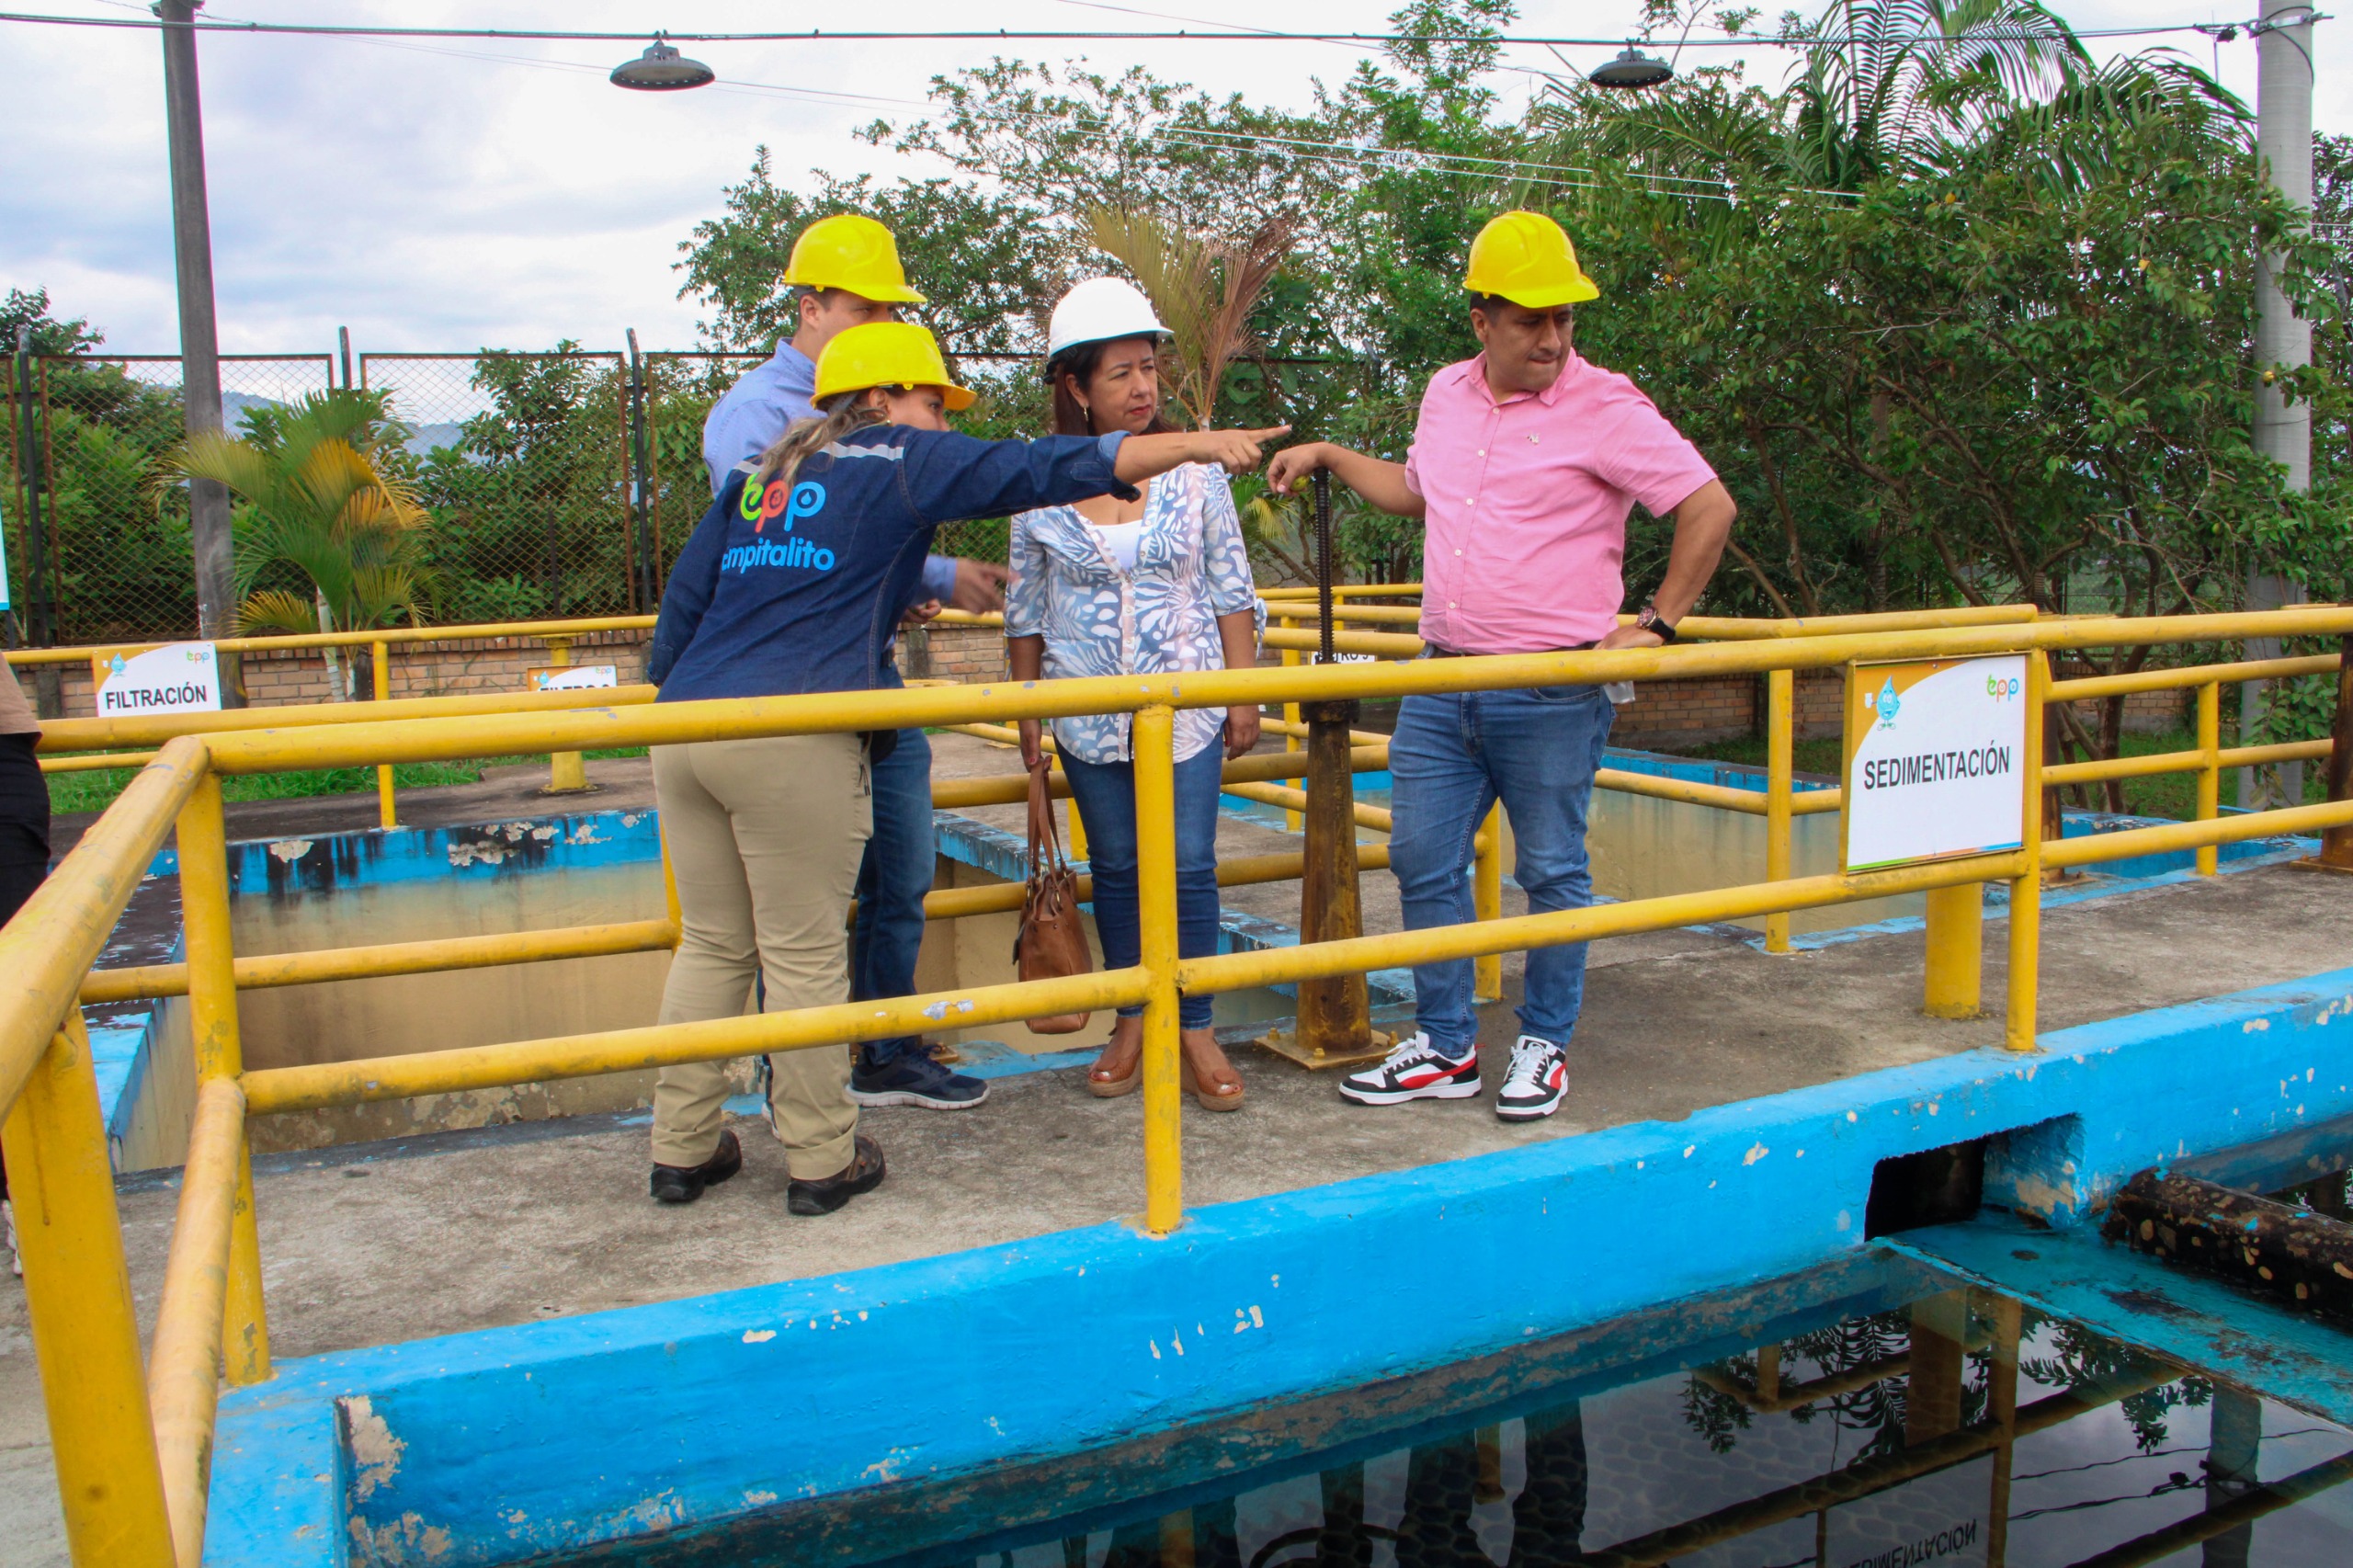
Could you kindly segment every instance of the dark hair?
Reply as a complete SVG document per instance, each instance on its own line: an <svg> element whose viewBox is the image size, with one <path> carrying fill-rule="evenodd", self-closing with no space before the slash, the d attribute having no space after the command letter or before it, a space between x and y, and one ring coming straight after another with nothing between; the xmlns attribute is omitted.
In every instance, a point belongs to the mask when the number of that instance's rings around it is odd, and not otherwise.
<svg viewBox="0 0 2353 1568"><path fill-rule="evenodd" d="M1537 310L1540 314L1551 315L1560 310L1573 307L1558 306L1541 309L1523 305L1499 294L1472 295L1470 302L1472 308L1486 315L1491 321L1506 310Z"/></svg>
<svg viewBox="0 0 2353 1568"><path fill-rule="evenodd" d="M1137 340L1130 337L1090 341L1069 346L1049 360L1043 372L1051 391L1052 431L1055 435L1084 436L1101 434L1093 427L1090 415L1070 392L1064 377L1074 377L1083 385L1090 382L1099 367L1103 355L1112 343ZM1165 434L1174 429L1157 407L1143 434Z"/></svg>

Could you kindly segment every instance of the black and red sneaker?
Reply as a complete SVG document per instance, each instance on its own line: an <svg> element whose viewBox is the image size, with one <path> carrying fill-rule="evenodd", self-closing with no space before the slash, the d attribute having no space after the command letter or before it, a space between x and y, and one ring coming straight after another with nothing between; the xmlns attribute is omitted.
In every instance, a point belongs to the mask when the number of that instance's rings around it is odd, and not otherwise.
<svg viewBox="0 0 2353 1568"><path fill-rule="evenodd" d="M1513 1047L1510 1064L1496 1104L1496 1117L1506 1121L1530 1120L1551 1116L1559 1107L1565 1092L1566 1061L1562 1047L1538 1037L1522 1034Z"/></svg>
<svg viewBox="0 0 2353 1568"><path fill-rule="evenodd" d="M1364 1105L1390 1105L1420 1098L1473 1098L1482 1091L1475 1041L1461 1058L1448 1056L1435 1048L1425 1034L1418 1032L1401 1041L1380 1065L1345 1076L1338 1085L1342 1096Z"/></svg>

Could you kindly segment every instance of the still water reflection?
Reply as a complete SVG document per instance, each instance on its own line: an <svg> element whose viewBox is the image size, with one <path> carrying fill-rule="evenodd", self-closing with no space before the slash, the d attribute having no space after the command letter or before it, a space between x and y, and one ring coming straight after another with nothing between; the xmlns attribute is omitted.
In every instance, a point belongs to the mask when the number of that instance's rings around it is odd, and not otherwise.
<svg viewBox="0 0 2353 1568"><path fill-rule="evenodd" d="M1238 1479L1225 1495L1166 1510L1141 1498L1125 1517L1091 1515L1083 1532L1039 1528L922 1554L982 1568L1284 1568L1288 1565L1563 1564L1693 1568L1951 1568L2175 1563L2244 1568L2353 1564L2353 1434L2290 1408L2163 1366L2074 1325L1976 1292L1953 1291L1892 1312L1852 1317L1743 1357L1622 1384L1366 1458Z"/></svg>

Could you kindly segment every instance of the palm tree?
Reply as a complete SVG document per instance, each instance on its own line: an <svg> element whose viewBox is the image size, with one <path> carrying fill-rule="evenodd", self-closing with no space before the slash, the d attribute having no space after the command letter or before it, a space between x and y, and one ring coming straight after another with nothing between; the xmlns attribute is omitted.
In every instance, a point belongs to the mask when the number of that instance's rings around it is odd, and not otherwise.
<svg viewBox="0 0 2353 1568"><path fill-rule="evenodd" d="M1247 239L1230 243L1203 238L1158 215L1098 207L1088 214L1089 236L1096 247L1120 262L1134 276L1173 336L1171 391L1198 428L1211 426L1220 383L1227 367L1254 347L1247 322L1252 310L1288 256L1298 222L1287 214L1270 219Z"/></svg>
<svg viewBox="0 0 2353 1568"><path fill-rule="evenodd" d="M159 460L159 481L207 478L222 483L237 501L233 516L240 631L300 633L364 630L422 618L432 576L422 557L428 517L407 482L387 474L384 460L397 447L403 429L390 418L382 393L344 389L311 394L288 408L248 410L243 439L215 433L192 436ZM342 700L353 696L353 676L331 647L324 651L332 685ZM259 585L267 575L290 567L309 582L311 593Z"/></svg>

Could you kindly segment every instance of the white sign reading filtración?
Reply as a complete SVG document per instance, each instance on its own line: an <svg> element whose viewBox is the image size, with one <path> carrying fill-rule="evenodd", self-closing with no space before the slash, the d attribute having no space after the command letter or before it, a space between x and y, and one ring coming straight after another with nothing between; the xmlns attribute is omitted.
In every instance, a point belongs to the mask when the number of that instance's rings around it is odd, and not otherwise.
<svg viewBox="0 0 2353 1568"><path fill-rule="evenodd" d="M168 645L128 657L118 653L109 660L97 694L97 712L102 718L191 711L218 711L222 707L217 650L211 642L193 642Z"/></svg>
<svg viewBox="0 0 2353 1568"><path fill-rule="evenodd" d="M2023 842L2026 660L2021 654L1984 658L1855 665L1848 690L1846 868L1848 871L2017 848Z"/></svg>
<svg viewBox="0 0 2353 1568"><path fill-rule="evenodd" d="M543 692L615 687L619 685L617 665L572 665L532 668L528 672L531 691Z"/></svg>

